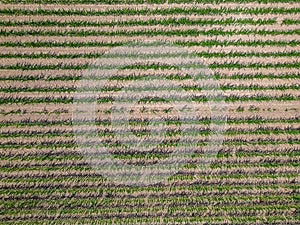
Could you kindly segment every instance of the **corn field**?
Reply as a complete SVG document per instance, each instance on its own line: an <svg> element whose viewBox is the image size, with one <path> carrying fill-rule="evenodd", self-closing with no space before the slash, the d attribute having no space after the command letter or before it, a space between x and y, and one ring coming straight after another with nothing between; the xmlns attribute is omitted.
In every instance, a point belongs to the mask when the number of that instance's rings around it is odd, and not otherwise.
<svg viewBox="0 0 300 225"><path fill-rule="evenodd" d="M0 224L98 224L102 225L211 224L300 224L300 28L300 2L296 0L118 0L2 0L0 4L0 137ZM225 108L219 109L219 104L212 106L205 90L191 74L199 71L209 71L210 81L204 73L202 83L215 86ZM103 155L96 151L97 144L106 149L112 160L123 163L114 167L99 160ZM78 96L83 97L88 103L94 102L78 109ZM147 180L147 185L136 185L140 175ZM93 117L83 113L88 109L94 109ZM183 160L176 170L172 167L178 160ZM193 105L193 111L187 111L187 105ZM116 180L125 176L125 184ZM132 106L128 112L121 111L127 106ZM136 48L144 52L135 55ZM209 151L212 144L217 151ZM139 172L129 168L143 168ZM160 96L155 96L156 90L160 91ZM154 169L158 165L163 165L161 169ZM97 77L96 71L103 75ZM224 113L223 117L216 113Z"/></svg>

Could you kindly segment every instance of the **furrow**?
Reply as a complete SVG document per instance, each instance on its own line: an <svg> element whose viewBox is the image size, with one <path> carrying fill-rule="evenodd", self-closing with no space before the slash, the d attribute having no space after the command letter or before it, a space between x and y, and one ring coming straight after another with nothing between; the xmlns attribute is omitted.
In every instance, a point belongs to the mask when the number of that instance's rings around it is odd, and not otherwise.
<svg viewBox="0 0 300 225"><path fill-rule="evenodd" d="M26 54L30 55L47 54L51 59L51 57L67 55L74 56L79 55L89 55L96 54L100 55L104 53L109 51L110 48L106 47L81 47L77 48L63 47L52 47L54 48L46 47L29 48L25 47L0 47L1 53L3 55L7 55L11 54L15 55L20 54L24 55ZM208 47L197 46L193 47L190 47L191 54L201 54L199 53L215 54L219 53L226 54L234 53L243 54L272 54L275 56L279 53L292 53L296 52L300 54L300 48L297 48L289 46L270 46L266 47L246 46L216 46Z"/></svg>
<svg viewBox="0 0 300 225"><path fill-rule="evenodd" d="M59 136L54 136L22 137L16 137L0 138L0 142L2 146L11 145L27 146L34 145L43 145L68 144L76 144L75 138L70 135L61 135ZM283 133L277 134L261 134L259 135L250 133L248 134L224 135L224 142L228 143L233 142L245 143L258 142L293 142L299 141L299 134L287 134ZM178 135L170 138L166 137L162 140L162 138L148 137L147 139L147 143L150 147L150 143L154 148L157 146L163 141L167 143L171 141L177 142L180 138L181 143L199 143L207 143L212 139L208 136L183 136ZM41 162L35 162L15 161L13 162L5 160L1 162L1 166L18 166L32 165L44 165L45 161ZM119 142L119 139L116 137L106 137L102 136L96 140L100 143L106 143L115 144ZM122 140L122 145L128 145L135 144L131 139L125 136ZM131 161L134 163L143 163L141 162L153 163L158 162L158 159L150 159L149 161L144 159L137 159L137 162ZM95 140L91 141L87 136L84 143L87 145L90 144L95 144ZM50 161L48 165L60 165L61 161ZM80 165L83 163L80 161L75 162L71 161L66 164L74 165L72 163L76 165ZM290 159L295 161L297 157L295 157Z"/></svg>
<svg viewBox="0 0 300 225"><path fill-rule="evenodd" d="M181 186L170 187L150 188L133 188L129 190L125 188L112 188L104 190L101 188L70 188L67 190L63 189L65 188L55 189L51 191L42 188L30 189L20 189L10 190L0 195L2 200L33 199L41 200L48 199L60 199L72 197L76 199L85 198L99 198L103 197L112 198L151 198L155 199L161 196L165 199L175 196L188 196L195 197L204 195L207 196L229 195L233 196L238 195L250 196L263 195L292 195L300 192L292 186L287 185L277 186L262 186L259 188L250 185L244 186L232 186L224 185L220 188L216 188L216 186L196 186L188 186L184 188ZM170 190L166 191L169 188Z"/></svg>
<svg viewBox="0 0 300 225"><path fill-rule="evenodd" d="M15 136L20 135L22 136L38 134L70 134L74 132L72 126L64 125L56 125L49 127L36 126L24 127L18 127L12 126L2 127L0 133L3 136ZM259 130L262 131L285 131L300 130L300 124L283 123L275 122L276 123L264 124L226 124L225 131L230 132L254 132ZM198 124L192 125L183 124L181 125L168 126L167 131L172 132L180 132L178 131L187 132L192 130L198 132L209 131L211 126ZM125 132L126 130L121 127L106 126L100 125L97 129L97 133L102 133ZM162 132L167 128L163 127L149 128L141 126L132 127L132 131L137 132Z"/></svg>
<svg viewBox="0 0 300 225"><path fill-rule="evenodd" d="M96 43L102 43L117 44L136 41L143 41L147 40L149 41L153 41L172 42L170 43L179 42L185 42L224 41L228 42L249 41L249 42L254 40L257 42L286 42L286 43L294 41L299 42L299 35L280 35L264 35L266 36L258 35L226 35L214 36L210 37L205 35L199 35L196 37L185 37L175 36L167 37L162 35L158 35L153 37L142 35L135 37L131 37L118 35L113 37L101 36L76 37L64 36L32 36L28 35L24 36L7 36L1 37L0 43L8 43L6 42L14 43L39 42L49 42L60 43L62 44L67 42L78 43L87 43L91 42Z"/></svg>
<svg viewBox="0 0 300 225"><path fill-rule="evenodd" d="M224 168L208 169L204 171L198 171L195 169L189 170L185 169L180 171L180 175L186 175L184 176L193 175L204 175L209 176L207 175L214 176L223 175L227 176L232 175L239 175L241 174L245 176L249 175L268 174L278 175L289 174L296 174L300 172L300 169L294 167L290 167L286 166L274 168L269 168L254 166L256 167L236 168ZM14 178L12 179L25 178L45 178L43 177L52 178L56 178L79 177L92 177L97 175L101 175L101 171L94 170L84 171L74 170L70 170L62 171L63 170L55 171L29 170L16 171L8 172L1 172L0 178L5 179L9 179Z"/></svg>
<svg viewBox="0 0 300 225"><path fill-rule="evenodd" d="M293 144L292 146L288 144L279 144L275 145L271 144L260 145L254 144L249 145L241 145L237 146L233 145L229 146L222 146L219 150L218 154L232 154L233 156L237 154L284 154L295 153L300 151L300 144ZM75 147L66 148L58 147L54 149L46 146L42 146L39 148L28 148L24 147L16 148L0 148L0 156L9 158L10 157L14 158L19 157L40 157L45 155L50 156L61 156L76 155L80 154ZM173 147L166 147L164 148L158 148L154 150L142 152L140 153L156 153L167 154L173 151ZM137 152L134 150L128 149L125 151L117 148L109 150L113 154L130 154ZM198 146L194 150L195 153L204 153L205 147Z"/></svg>
<svg viewBox="0 0 300 225"><path fill-rule="evenodd" d="M81 36L79 37L88 36L94 36L96 35L105 37L110 36L124 36L122 37L147 35L147 37L151 37L159 35L166 37L172 37L181 36L185 37L206 36L211 36L224 35L228 36L241 35L253 35L262 36L269 35L275 37L279 35L299 35L300 33L296 25L282 25L278 26L266 25L249 25L247 24L243 25L239 22L227 24L222 26L213 24L209 26L203 25L195 25L191 26L183 25L162 25L142 26L136 25L134 26L128 25L128 27L113 24L107 27L106 25L93 27L89 26L81 27L74 27L68 24L59 26L46 27L42 26L30 26L24 25L21 27L3 27L1 30L1 36L26 36L30 35L35 36ZM154 22L158 24L163 22Z"/></svg>
<svg viewBox="0 0 300 225"><path fill-rule="evenodd" d="M233 119L233 120L244 119L242 120L251 119L256 120L263 119L282 119L286 116L287 119L295 118L299 117L299 113L300 111L298 101L284 102L278 101L262 102L250 101L248 102L234 102L226 104L226 112L228 120ZM73 104L59 104L51 103L49 104L35 104L34 106L30 105L14 104L10 105L0 106L0 111L2 114L1 119L1 123L9 122L10 123L17 123L23 121L33 122L34 121L46 121L50 122L71 120L72 116ZM101 108L97 108L98 116L95 120L99 121L110 120L110 115L105 115L105 111L111 108L113 104L102 104ZM198 119L204 119L209 116L207 108L208 104L200 103L195 106L195 110L200 111L202 115ZM143 107L141 106L137 106L134 108L138 111ZM155 109L162 107L159 104L155 105ZM39 115L37 118L33 116L34 114Z"/></svg>
<svg viewBox="0 0 300 225"><path fill-rule="evenodd" d="M117 187L117 185L108 180L102 179L96 176L96 179L82 178L73 179L65 180L49 179L44 181L40 179L36 180L35 179L36 183L27 181L25 182L6 182L0 181L0 188L4 189L15 188L17 189L22 188L26 189L31 188L43 188L50 187L54 189L57 188L80 188L99 187L97 188L106 187ZM205 180L201 177L202 178L191 180L180 180L173 182L169 181L164 183L166 184L170 183L179 187L181 186L204 185L216 185L220 184L225 185L278 185L299 184L300 182L299 176L298 178L279 177L273 178L254 178L250 177L244 178L231 178L227 179L221 178L213 178Z"/></svg>
<svg viewBox="0 0 300 225"><path fill-rule="evenodd" d="M148 4L144 5L134 4L127 5L121 4L115 4L111 5L107 4L98 4L100 5L95 4L91 5L87 4L78 4L74 5L68 4L20 4L22 5L14 4L1 4L0 9L11 9L34 10L40 10L38 9L47 10L56 10L60 9L69 10L74 10L79 9L83 11L85 10L94 11L99 11L127 9L163 9L182 8L186 9L193 8L203 8L220 9L227 8L225 9L244 8L258 8L260 9L276 7L277 8L284 8L288 9L293 8L300 8L300 4L295 2L293 3L264 3L264 4L252 2L250 3L234 3L222 3L216 4L212 3L202 4L197 3L187 4L188 3L180 4L160 4L162 5Z"/></svg>
<svg viewBox="0 0 300 225"><path fill-rule="evenodd" d="M0 91L9 92L19 91L34 90L41 90L41 92L54 91L58 91L62 92L67 91L76 91L77 86L75 81L46 81L42 80L32 81L0 81ZM262 79L258 81L256 80L237 80L223 79L219 79L218 84L220 88L229 89L241 88L246 89L261 89L259 88L272 89L281 88L283 89L296 88L300 87L300 79L291 79L287 80L279 79ZM168 82L178 88L192 88L197 86L197 82L190 80L177 81L175 80L170 80ZM118 90L121 88L126 88L130 83L130 81L110 81L104 86L107 88Z"/></svg>

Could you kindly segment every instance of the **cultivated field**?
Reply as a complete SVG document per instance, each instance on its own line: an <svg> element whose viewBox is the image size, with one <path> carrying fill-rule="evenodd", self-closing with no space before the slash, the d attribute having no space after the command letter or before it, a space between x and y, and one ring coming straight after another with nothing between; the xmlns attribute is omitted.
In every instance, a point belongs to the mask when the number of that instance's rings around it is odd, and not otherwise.
<svg viewBox="0 0 300 225"><path fill-rule="evenodd" d="M194 0L115 0L65 0L61 1L39 0L2 0L0 4L0 158L0 224L124 224L128 225L181 224L300 224L300 77L300 3L296 0ZM108 67L123 66L101 89L95 109L95 128L99 139L115 159L132 166L148 166L154 165L169 157L175 149L182 151L191 148L193 153L183 167L175 174L159 183L148 185L124 185L109 179L77 148L78 144L74 130L74 105L78 84L95 61L101 57ZM210 142L212 113L202 89L185 72L199 69L202 63L210 70L222 93L226 107L226 122L222 133L223 141L216 156L204 170L199 168ZM146 97L134 105L130 113L128 124L123 124L122 110L116 117L115 125L111 120L115 102L123 88L145 77L167 79L169 89L161 92L163 99ZM133 42L160 41L191 52L195 58L183 58L178 54L152 55L144 65L135 59L129 59L134 65L120 65L110 60L125 59L130 54L102 56L109 51ZM186 109L184 104L175 109L166 99L194 102L196 113L189 115L185 124L180 120L179 111ZM150 128L149 122L159 117L166 121L166 126ZM134 146L133 137L147 142L148 146ZM129 127L134 136L117 136ZM97 89L96 82L86 84L88 90ZM152 90L146 91L136 83L138 90L151 96ZM179 87L183 91L171 94L170 89ZM156 176L164 176L167 171L157 171ZM111 175L117 176L120 171L111 171ZM83 125L82 132L88 132L87 127ZM127 98L134 98L133 94L128 93ZM167 58L167 63L161 62Z"/></svg>

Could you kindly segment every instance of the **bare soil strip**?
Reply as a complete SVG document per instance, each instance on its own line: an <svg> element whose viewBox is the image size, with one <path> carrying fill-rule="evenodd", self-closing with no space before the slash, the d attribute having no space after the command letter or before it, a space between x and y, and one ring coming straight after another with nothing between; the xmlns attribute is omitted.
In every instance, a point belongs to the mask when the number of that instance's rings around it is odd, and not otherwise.
<svg viewBox="0 0 300 225"><path fill-rule="evenodd" d="M239 121L250 120L254 122L257 120L259 121L268 120L294 120L300 118L300 111L298 106L293 105L284 107L280 105L272 107L268 105L265 101L266 108L261 108L256 105L258 104L250 104L248 109L259 109L259 111L255 110L251 111L247 111L246 107L244 112L239 112L236 110L243 108L243 103L236 103L234 110L228 107L227 112L227 119L233 121ZM25 112L24 114L1 115L0 123L4 124L8 123L12 123L16 125L19 123L29 124L32 123L45 123L49 124L56 123L71 123L72 119L72 111L64 111L61 109L56 109L47 114L46 112L42 113L38 111ZM207 105L199 110L199 115L195 115L195 118L191 119L206 120L210 120L210 111ZM111 121L111 116L101 112L96 115L95 121L100 122ZM16 109L24 113L24 109L20 108ZM141 117L136 116L135 119L137 120L141 120ZM110 107L104 108L102 107L103 110L110 109Z"/></svg>
<svg viewBox="0 0 300 225"><path fill-rule="evenodd" d="M241 64L246 66L250 64L254 64L269 65L269 64L274 65L282 63L296 63L300 62L300 58L294 57L285 57L287 56L277 57L272 56L270 57L259 57L255 56L239 57L231 58L233 57L212 57L208 58L200 57L195 59L191 58L185 58L178 56L180 57L169 57L165 58L159 57L151 59L147 59L147 63L154 63L156 64L160 62L160 60L164 60L164 63L167 63L175 65L191 65L199 63L203 63L204 65L223 64ZM96 61L97 66L97 58L82 58L70 59L66 58L62 59L53 58L47 59L39 58L35 59L19 58L5 58L1 60L0 66L7 67L17 65L72 65L76 66L91 65ZM119 57L115 57L113 61L111 58L101 58L101 65L110 66L129 65L129 62L133 64L140 61L139 56L133 58L128 62Z"/></svg>
<svg viewBox="0 0 300 225"><path fill-rule="evenodd" d="M94 54L101 54L109 51L110 47L80 47L76 48L66 47L38 47L34 48L22 47L0 47L1 54L32 54L36 55L41 54L48 54L52 56L69 55L74 55L79 54L83 55ZM188 49L194 53L202 53L202 52L210 54L213 53L256 53L273 53L275 57L277 53L281 53L298 52L300 55L300 47L288 46L258 46L260 47L254 46L215 46L209 47L195 46Z"/></svg>
<svg viewBox="0 0 300 225"><path fill-rule="evenodd" d="M249 88L253 87L264 88L272 89L276 87L284 87L286 88L298 86L300 87L300 80L296 78L288 80L275 78L276 79L269 79L266 78L258 80L242 80L222 79L218 79L218 83L220 87L242 87ZM49 90L54 89L62 89L62 91L65 89L72 89L76 90L77 85L77 81L53 81L37 80L35 81L0 81L0 92L2 88L3 89L42 89L49 88ZM197 83L191 80L181 81L171 80L173 81L168 81L175 86L180 87L193 87L197 85ZM130 81L109 81L105 87L116 88L120 88L128 86L130 83Z"/></svg>
<svg viewBox="0 0 300 225"><path fill-rule="evenodd" d="M300 106L297 101L270 101L266 102L262 101L249 101L245 102L238 101L234 102L230 102L226 103L227 113L234 115L243 115L244 113L248 113L260 116L270 114L277 114L281 116L288 115L288 113L294 113L295 115L300 112ZM30 114L38 114L40 115L47 114L52 117L57 117L57 114L71 114L73 109L73 104L51 103L36 103L31 105L27 104L18 104L0 105L0 113L4 116L15 116L19 113L19 116L27 116ZM100 113L104 113L108 109L112 107L112 103L102 103L99 109L97 105L96 111ZM207 103L198 103L194 106L196 110L203 110L207 108ZM155 104L153 107L156 109L163 108L164 104ZM138 105L134 107L138 111L143 107ZM10 122L10 119L6 120Z"/></svg>
<svg viewBox="0 0 300 225"><path fill-rule="evenodd" d="M183 8L187 9L192 8L205 8L220 9L225 8L229 9L242 8L268 8L272 7L279 8L288 8L286 9L295 8L300 8L300 3L263 3L265 4L255 3L251 2L252 3L230 3L208 4L186 4L188 3L182 4L163 4L159 5L147 4L139 5L135 4L125 5L116 4L112 5L102 4L97 5L81 4L72 5L60 4L47 4L43 5L39 4L0 4L0 9L13 9L32 10L36 10L40 9L47 10L56 10L60 9L69 10L81 10L98 11L102 11L122 9L162 9Z"/></svg>
<svg viewBox="0 0 300 225"><path fill-rule="evenodd" d="M104 32L108 33L102 36L108 36L113 33L116 33L113 35L118 35L118 32L136 32L135 36L141 36L145 32L149 33L154 31L162 33L163 32L173 32L177 31L178 33L182 32L182 33L190 31L193 32L197 31L200 32L207 32L210 36L216 36L216 34L210 34L209 31L221 30L224 32L230 32L234 31L239 32L262 32L266 31L271 32L293 32L297 31L297 25L243 25L236 23L237 24L214 25L183 25L169 26L163 25L141 26L103 26L99 27L95 26L75 27L65 25L65 27L57 26L46 27L40 26L31 26L27 25L14 27L15 26L2 27L3 32L14 34L17 32L41 32L48 33L53 32L52 36L61 36L61 33L68 32L76 33L85 32L99 32L99 35ZM280 34L270 34L273 36ZM53 35L56 33L58 35ZM167 35L170 36L170 34Z"/></svg>
<svg viewBox="0 0 300 225"><path fill-rule="evenodd" d="M282 154L295 153L300 150L300 145L298 144L291 145L287 144L270 144L260 145L254 144L250 145L246 143L246 144L242 145L234 146L236 145L223 146L220 148L219 153L223 153L232 154L232 157L236 157L236 153L243 153L247 154L248 153L253 154L251 153L264 154ZM29 157L31 156L40 157L45 155L52 156L81 155L75 147L58 147L54 149L49 147L37 148L35 147L28 149L25 147L20 147L18 148L6 148L0 149L0 156L5 157ZM110 153L117 154L136 153L130 150L126 151L116 148L116 150L110 149ZM166 147L157 150L158 153L168 154L173 151L173 147ZM195 148L194 153L205 153L205 147L199 147Z"/></svg>
<svg viewBox="0 0 300 225"><path fill-rule="evenodd" d="M234 42L241 41L260 41L265 42L270 41L274 42L275 41L280 42L299 41L299 35L280 35L264 35L266 36L258 35L224 35L214 36L210 37L205 35L200 35L196 37L185 37L175 36L167 37L169 36L158 35L154 37L150 37L146 35L142 35L135 37L122 36L120 35L111 37L105 36L96 36L80 37L76 37L64 36L66 37L56 36L5 36L1 38L0 43L15 43L38 42L46 42L63 43L67 42L86 43L92 42L97 43L115 43L135 41L146 41L144 40L153 41L168 41L172 43L177 41L186 42L212 41L230 41Z"/></svg>

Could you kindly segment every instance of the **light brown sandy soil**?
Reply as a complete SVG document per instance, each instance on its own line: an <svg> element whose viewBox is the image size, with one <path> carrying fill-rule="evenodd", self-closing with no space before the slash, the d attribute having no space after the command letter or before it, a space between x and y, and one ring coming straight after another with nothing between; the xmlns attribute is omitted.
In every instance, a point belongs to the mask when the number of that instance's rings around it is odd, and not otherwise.
<svg viewBox="0 0 300 225"><path fill-rule="evenodd" d="M251 57L246 57L226 58L228 57L220 58L216 58L212 57L210 58L206 58L202 57L205 64L210 65L219 63L220 64L225 64L236 63L244 65L255 64L261 64L263 65L285 63L296 63L300 61L300 59L293 57L258 57L255 56Z"/></svg>
<svg viewBox="0 0 300 225"><path fill-rule="evenodd" d="M19 64L20 65L82 65L91 64L96 60L94 59L85 58L69 59L57 59L53 58L49 59L36 59L12 58L5 58L7 59L3 59L0 64L2 66L6 66Z"/></svg>
<svg viewBox="0 0 300 225"><path fill-rule="evenodd" d="M242 102L238 101L236 102L230 102L226 103L227 113L228 115L235 116L233 115L239 116L246 113L248 115L259 115L257 116L278 114L278 116L289 115L299 115L300 111L300 106L297 101L276 101L262 102L252 101ZM11 116L15 116L20 109L20 116L28 116L31 114L37 114L47 116L43 114L47 114L50 116L55 117L54 113L58 112L63 115L64 114L69 115L72 111L73 104L51 103L46 104L44 103L38 103L33 105L26 104L22 104L0 105L0 113L4 116L10 116L3 114L12 114ZM98 115L103 115L103 112L111 107L112 105L111 103L103 104L96 108L97 112L101 114ZM195 110L202 110L206 109L208 105L203 103L197 103L195 106ZM158 109L163 107L163 104L156 104L154 108ZM138 105L134 108L139 111L143 107ZM239 109L243 109L245 111L238 112ZM256 108L256 110L250 110Z"/></svg>
<svg viewBox="0 0 300 225"><path fill-rule="evenodd" d="M36 70L32 71L28 70L21 71L23 70L7 70L3 69L5 70L0 70L0 74L2 78L11 79L24 78L33 77L37 79L49 79L61 77L66 78L70 77L72 78L81 77L84 71L85 70L62 70L64 71L56 70Z"/></svg>
<svg viewBox="0 0 300 225"><path fill-rule="evenodd" d="M261 46L215 46L209 47L195 46L191 46L193 47L189 47L189 50L196 53L202 52L215 53L236 53L234 52L243 53L273 53L275 54L281 52L300 52L300 47L288 46Z"/></svg>
<svg viewBox="0 0 300 225"><path fill-rule="evenodd" d="M35 81L0 81L0 90L3 89L16 88L20 88L24 89L29 88L45 88L54 89L59 88L64 89L75 88L76 86L76 82L74 81L51 81L37 80Z"/></svg>
<svg viewBox="0 0 300 225"><path fill-rule="evenodd" d="M6 116L2 116L4 117L0 119L1 123L56 123L71 122L72 120L72 119L71 115L62 114L62 115L53 116L41 115L33 117L33 115L32 114L28 114L26 115L22 115Z"/></svg>
<svg viewBox="0 0 300 225"><path fill-rule="evenodd" d="M249 75L254 76L258 74L265 75L275 76L279 78L284 75L295 75L299 74L299 70L296 68L250 68L244 68L236 69L238 68L231 69L224 68L220 69L215 69L212 71L216 74L220 74L222 76L230 77L234 76L239 75L241 80L243 77L243 75Z"/></svg>
<svg viewBox="0 0 300 225"><path fill-rule="evenodd" d="M153 41L167 41L171 43L178 41L187 42L211 41L213 40L218 41L229 41L236 42L239 40L246 42L247 41L253 41L253 40L266 42L267 41L281 41L285 42L293 40L298 41L299 39L299 35L280 35L264 35L266 36L258 35L224 35L214 36L210 37L205 35L200 35L196 37L185 37L175 36L171 37L160 35L153 37L145 36L147 35L133 36L131 37L118 35L113 37L103 36L74 37L66 36L65 37L57 36L5 36L1 38L0 43L4 43L8 42L12 43L41 42L46 42L63 43L67 42L86 43L90 42L101 43L116 43L132 41L146 41L144 40Z"/></svg>
<svg viewBox="0 0 300 225"><path fill-rule="evenodd" d="M241 80L223 79L219 79L218 82L220 86L230 86L234 87L239 86L245 87L245 88L253 86L264 87L270 87L271 90L274 87L282 86L286 87L295 86L300 86L300 80L296 78L287 80L275 78L276 79L271 79L263 78L265 79L253 80Z"/></svg>
<svg viewBox="0 0 300 225"><path fill-rule="evenodd" d="M40 47L34 48L34 51L32 48L22 47L0 47L1 53L2 54L10 54L8 53L16 54L20 53L21 54L49 54L60 55L67 54L71 55L78 54L90 54L99 53L99 54L107 52L111 48L107 47L81 47L77 48L65 47ZM291 51L293 51L292 48Z"/></svg>
<svg viewBox="0 0 300 225"><path fill-rule="evenodd" d="M46 27L41 27L31 26L25 25L21 27L3 27L2 30L8 33L22 32L26 32L30 31L35 32L54 32L58 33L71 32L79 32L83 31L88 32L97 32L104 37L106 37L112 32L141 32L139 33L154 31L163 31L167 32L172 31L187 31L192 30L208 32L213 30L217 30L221 29L225 32L234 31L244 31L246 30L250 32L263 31L265 30L270 31L293 31L297 30L298 26L296 25L248 25L242 25L238 24L234 25L229 24L225 25L205 25L201 26L197 25L191 26L187 25L171 26L158 25L148 26L132 26L128 27L120 26L109 26L95 27L91 26L79 27L72 27L68 26L62 27L58 26ZM280 34L272 34L274 37ZM109 34L101 34L101 32L105 33ZM46 35L41 34L42 37ZM232 36L236 34L229 34ZM59 34L54 36L60 36ZM209 35L212 36L217 36L215 35ZM137 34L133 36L138 36ZM141 34L138 35L141 36Z"/></svg>
<svg viewBox="0 0 300 225"><path fill-rule="evenodd" d="M70 55L79 54L92 54L99 53L97 54L108 52L110 48L108 47L80 47L76 48L66 47L37 47L33 49L26 47L0 47L1 54L42 54L61 55L66 54ZM265 47L261 46L258 47L254 46L215 46L209 47L195 46L193 47L189 47L190 53L203 53L201 52L208 53L274 53L276 57L276 53L280 53L299 52L300 55L300 47L288 46L269 46Z"/></svg>
<svg viewBox="0 0 300 225"><path fill-rule="evenodd" d="M104 11L116 9L154 9L158 8L162 9L179 8L185 8L185 9L197 7L198 8L208 8L217 9L226 8L231 9L244 7L242 8L268 8L272 7L279 8L287 8L287 9L296 7L299 8L300 4L298 3L265 3L267 4L254 3L250 3L246 3L242 4L238 3L231 3L209 4L165 4L157 5L149 4L137 5L139 4L121 5L117 4L111 5L102 4L96 5L82 4L70 5L58 4L60 5L52 4L47 4L43 5L37 4L24 4L20 5L16 4L0 4L0 9L14 9L33 10L37 10L40 8L46 10L55 10L59 9L70 10L83 10Z"/></svg>
<svg viewBox="0 0 300 225"><path fill-rule="evenodd" d="M164 63L167 63L177 65L186 65L198 63L201 63L208 66L214 64L235 64L237 63L243 65L256 64L269 65L267 64L275 65L281 63L296 63L300 62L300 59L295 57L258 57L254 56L252 57L238 57L234 58L230 57L222 57L224 58L216 57L206 58L202 57L198 59L191 59L178 57L160 58L148 59L147 62L150 63L159 63L162 59ZM0 65L4 67L15 65L71 65L82 65L91 65L97 60L94 58L87 58L65 59L58 59L54 58L48 59L38 59L10 58L6 58L1 61ZM124 65L128 65L136 63L141 62L141 59L133 59L127 60L120 58L114 58L114 60L107 58L102 58L101 61L101 65L110 65L115 66ZM96 64L100 62L96 62Z"/></svg>

